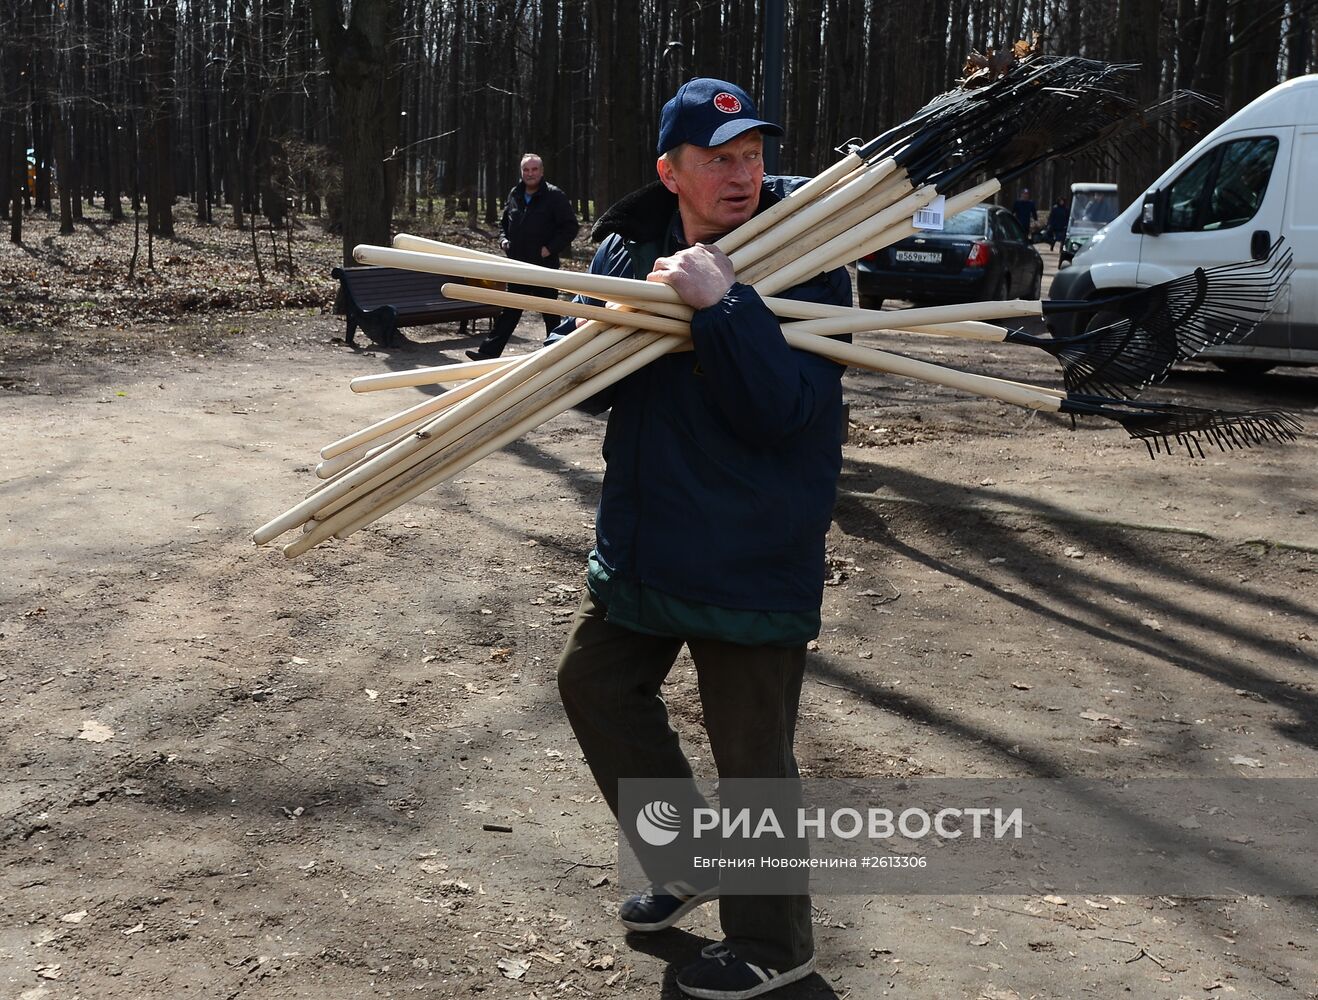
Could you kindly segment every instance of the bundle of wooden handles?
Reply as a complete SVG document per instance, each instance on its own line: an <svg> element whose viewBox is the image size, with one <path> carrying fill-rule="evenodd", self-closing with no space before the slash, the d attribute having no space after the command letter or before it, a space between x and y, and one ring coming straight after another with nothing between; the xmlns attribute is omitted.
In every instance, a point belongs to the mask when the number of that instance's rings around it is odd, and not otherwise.
<svg viewBox="0 0 1318 1000"><path fill-rule="evenodd" d="M445 284L445 296L577 317L586 322L550 346L528 355L355 379L351 388L358 391L459 382L457 387L325 446L317 471L323 482L305 499L255 531L252 540L262 545L299 526L304 532L282 550L290 559L332 537L344 538L671 350L689 349L690 310L669 286L640 280L545 269L414 236L398 235L392 248L359 245L354 254L359 263L405 268L466 278L547 287L606 302L607 306L544 299L468 284ZM991 318L1040 315L1041 303L1019 300L884 312L798 302L775 294L815 275L846 264L915 233L914 216L940 195L932 186L915 188L892 158L867 163L853 153L717 242L734 264L738 281L753 285L786 324L783 335L792 347L817 353L845 364L932 382L1031 408L1057 411L1063 392L963 372L831 339L833 335L888 328L1001 342L1007 330L981 322ZM996 194L1000 184L991 180L945 200L944 215L951 216Z"/></svg>

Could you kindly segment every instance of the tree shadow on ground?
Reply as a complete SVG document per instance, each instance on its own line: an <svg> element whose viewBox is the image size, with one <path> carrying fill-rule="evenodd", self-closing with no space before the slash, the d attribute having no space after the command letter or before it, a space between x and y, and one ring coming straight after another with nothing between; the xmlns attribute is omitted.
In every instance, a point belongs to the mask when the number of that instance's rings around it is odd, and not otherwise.
<svg viewBox="0 0 1318 1000"><path fill-rule="evenodd" d="M838 505L834 519L844 532L876 542L917 565L932 569L1024 612L1084 636L1094 646L1113 646L1160 660L1223 685L1229 694L1243 688L1293 712L1296 720L1276 727L1281 735L1318 749L1318 699L1289 680L1252 665L1262 660L1314 668L1317 664L1287 641L1258 634L1247 622L1223 618L1171 596L1173 589L1209 588L1230 597L1239 609L1254 608L1260 618L1281 611L1303 620L1313 613L1304 601L1223 583L1132 539L1122 528L1088 528L1087 544L1096 544L1107 558L1127 564L1126 579L1140 581L1142 587L1099 579L1095 570L1081 567L1061 554L1061 545L1041 546L1032 531L1013 531L981 516L952 528L954 544L962 553L954 564L892 533L880 514L884 501L845 497ZM889 469L882 474L886 489L912 503L901 512L921 529L937 533L948 531L948 511L955 508L947 484L914 473ZM1050 503L1014 498L1015 512L1037 529L1055 523L1052 519L1067 512ZM972 567L988 565L1006 551L1013 557L994 566L994 574L1011 574L1009 588ZM1149 617L1186 626L1175 633L1152 631L1144 622ZM1229 656L1215 649L1223 643L1232 647Z"/></svg>

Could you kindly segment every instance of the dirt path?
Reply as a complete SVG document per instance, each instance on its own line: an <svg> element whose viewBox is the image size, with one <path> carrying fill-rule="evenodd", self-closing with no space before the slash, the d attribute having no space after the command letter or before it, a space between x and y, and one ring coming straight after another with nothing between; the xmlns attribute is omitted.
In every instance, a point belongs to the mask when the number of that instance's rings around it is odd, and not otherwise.
<svg viewBox="0 0 1318 1000"><path fill-rule="evenodd" d="M595 792L557 705L552 666L580 590L601 467L599 421L566 415L375 526L293 563L248 543L247 532L303 495L319 445L419 398L417 391L354 397L345 384L354 375L454 358L467 343L441 339L397 352L355 353L329 340L335 320L287 316L140 330L117 355L89 353L75 335L9 347L0 400L4 578L0 585L0 700L7 779L0 785L0 996L26 998L481 996L677 996L672 969L718 933L714 908L656 940L625 942L615 922L615 826ZM1301 410L1309 424L1302 441L1240 454L1152 461L1117 428L1068 422L870 375L848 375L852 430L829 552L834 573L803 699L799 755L811 776L1318 776L1316 375L1276 374L1233 386L1206 368L1177 377L1160 396ZM820 973L784 997L1053 998L1318 997L1318 917L1310 899L1055 896L1044 886L1033 896L891 896L816 898ZM698 768L710 769L689 661L669 679L669 702ZM1000 349L980 366L1013 379L1052 379L1049 359ZM907 341L901 350L973 368L965 349Z"/></svg>

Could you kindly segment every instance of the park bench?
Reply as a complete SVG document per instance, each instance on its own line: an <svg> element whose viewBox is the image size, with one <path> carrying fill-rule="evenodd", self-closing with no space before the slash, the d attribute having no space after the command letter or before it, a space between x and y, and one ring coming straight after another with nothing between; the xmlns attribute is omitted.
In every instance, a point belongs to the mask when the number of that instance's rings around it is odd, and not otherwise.
<svg viewBox="0 0 1318 1000"><path fill-rule="evenodd" d="M448 282L469 283L466 279L397 268L370 266L335 267L331 275L341 282L343 294L341 301L347 320L345 342L351 345L358 326L376 343L389 347L398 328L447 322L460 322L459 336L466 336L467 320L492 319L501 311L501 307L449 299L442 294L442 286Z"/></svg>

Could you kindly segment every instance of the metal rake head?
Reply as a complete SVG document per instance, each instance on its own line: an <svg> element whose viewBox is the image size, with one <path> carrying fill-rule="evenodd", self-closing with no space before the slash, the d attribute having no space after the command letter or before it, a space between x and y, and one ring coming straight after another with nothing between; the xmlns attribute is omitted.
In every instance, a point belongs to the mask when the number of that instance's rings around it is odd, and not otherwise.
<svg viewBox="0 0 1318 1000"><path fill-rule="evenodd" d="M1139 109L1126 93L1134 66L1065 57L1039 57L1015 67L1001 79L960 99L946 98L924 128L912 136L908 145L897 157L909 159L908 172L917 179L934 181L944 191L976 175L1008 177L1051 157L1074 150L1115 129L1119 123Z"/></svg>
<svg viewBox="0 0 1318 1000"><path fill-rule="evenodd" d="M1033 338L1034 343L1053 354L1061 365L1064 382L1069 392L1108 395L1121 398L1133 398L1149 384L1164 376L1178 357L1175 342L1156 330L1127 319L1094 329L1076 338L1061 339ZM1006 339L1010 342L1016 339L1010 334Z"/></svg>
<svg viewBox="0 0 1318 1000"><path fill-rule="evenodd" d="M1223 452L1252 447L1266 442L1295 440L1304 427L1295 414L1279 410L1256 410L1236 412L1166 403L1141 403L1098 396L1069 396L1062 404L1060 411L1074 415L1102 416L1120 423L1132 438L1144 441L1151 459L1160 454L1172 455L1173 442L1191 457L1205 458L1204 445L1215 446Z"/></svg>
<svg viewBox="0 0 1318 1000"><path fill-rule="evenodd" d="M1191 457L1205 457L1203 444L1216 445L1221 452L1250 447L1271 440L1295 440L1304 425L1292 414L1284 411L1260 410L1232 413L1206 410L1200 413L1186 412L1158 416L1146 415L1132 415L1119 419L1132 438L1144 441L1151 457L1161 452L1171 455L1173 442L1184 448Z"/></svg>
<svg viewBox="0 0 1318 1000"><path fill-rule="evenodd" d="M1114 312L1123 318L1068 338L1040 338L1013 331L1005 340L1040 347L1057 357L1063 368L1064 381L1070 392L1132 397L1151 384L1163 380L1176 362L1193 358L1209 347L1240 341L1270 314L1293 269L1293 253L1278 239L1265 259L1197 269L1188 275L1132 293L1085 302L1046 302L1042 310L1046 314Z"/></svg>
<svg viewBox="0 0 1318 1000"><path fill-rule="evenodd" d="M1271 313L1294 269L1293 252L1278 238L1264 259L1239 262L1205 269L1199 268L1189 274L1108 301L1098 300L1090 304L1092 309L1112 308L1147 326L1165 328L1178 344L1178 361L1192 358L1207 348L1240 341Z"/></svg>
<svg viewBox="0 0 1318 1000"><path fill-rule="evenodd" d="M895 156L917 184L932 181L945 188L973 173L999 174L1072 147L1083 137L1104 133L1135 108L1133 103L1119 93L1133 67L1071 57L1035 57L1017 63L991 84L975 89L954 89L934 99L906 121L856 150L867 159Z"/></svg>

